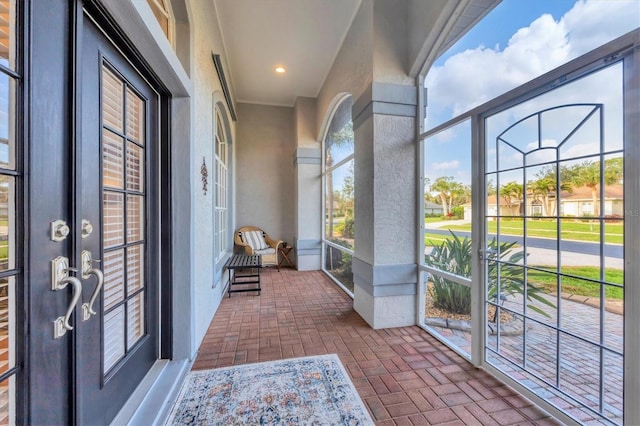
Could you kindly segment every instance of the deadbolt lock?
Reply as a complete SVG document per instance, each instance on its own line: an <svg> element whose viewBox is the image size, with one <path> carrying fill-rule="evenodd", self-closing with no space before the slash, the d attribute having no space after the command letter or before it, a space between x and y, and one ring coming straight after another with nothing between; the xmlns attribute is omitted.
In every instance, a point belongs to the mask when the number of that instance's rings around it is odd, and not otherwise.
<svg viewBox="0 0 640 426"><path fill-rule="evenodd" d="M56 220L51 223L51 240L57 242L62 241L70 234L70 229L66 222L62 220Z"/></svg>

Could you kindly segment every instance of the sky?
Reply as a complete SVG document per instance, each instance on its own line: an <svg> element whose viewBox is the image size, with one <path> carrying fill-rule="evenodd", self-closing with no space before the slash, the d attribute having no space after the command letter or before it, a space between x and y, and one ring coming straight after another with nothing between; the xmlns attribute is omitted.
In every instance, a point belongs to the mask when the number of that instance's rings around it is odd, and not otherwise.
<svg viewBox="0 0 640 426"><path fill-rule="evenodd" d="M457 43L436 61L424 80L428 90L427 128L432 128L539 76L640 26L640 0L504 0ZM530 113L559 104L573 102L601 102L607 104L608 127L608 140L621 140L611 127L620 127L621 118L614 115L621 113L621 86L618 80L621 70L610 70L606 73L590 77L572 85L571 90L558 91L553 97L541 97L492 120L494 129L502 129ZM470 127L468 123L446 131L427 141L425 151L425 173L432 181L439 176L451 176L464 183L471 183ZM565 109L546 114L547 129L552 123L577 122L586 109L569 112ZM546 140L539 142L533 136L522 145L531 149L542 146L556 146L560 143L562 131L557 130ZM591 146L599 141L590 140L585 142ZM580 147L572 146L573 152L580 152Z"/></svg>

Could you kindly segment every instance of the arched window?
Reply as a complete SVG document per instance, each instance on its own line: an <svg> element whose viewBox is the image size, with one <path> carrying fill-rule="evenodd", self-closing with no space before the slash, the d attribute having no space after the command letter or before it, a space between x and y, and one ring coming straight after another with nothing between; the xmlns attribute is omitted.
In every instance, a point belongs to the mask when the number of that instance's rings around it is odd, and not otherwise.
<svg viewBox="0 0 640 426"><path fill-rule="evenodd" d="M169 42L175 49L174 23L174 19L171 8L170 0L147 0L148 3Z"/></svg>
<svg viewBox="0 0 640 426"><path fill-rule="evenodd" d="M214 138L215 150L214 155L215 185L214 240L215 260L218 261L227 253L229 236L229 172L228 161L229 157L227 139L224 123L219 106L215 106L215 134Z"/></svg>
<svg viewBox="0 0 640 426"><path fill-rule="evenodd" d="M353 103L351 95L343 95L337 101L330 113L331 117L327 126L323 140L323 179L324 187L323 194L324 217L323 247L324 257L323 270L329 274L334 280L351 293L353 292L352 258L355 245L355 207L354 156L354 136L351 112Z"/></svg>

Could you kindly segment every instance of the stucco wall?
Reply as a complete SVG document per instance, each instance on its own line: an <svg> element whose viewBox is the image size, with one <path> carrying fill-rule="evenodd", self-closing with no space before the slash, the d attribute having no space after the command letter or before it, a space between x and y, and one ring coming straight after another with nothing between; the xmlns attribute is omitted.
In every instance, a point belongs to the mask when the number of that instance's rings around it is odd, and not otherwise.
<svg viewBox="0 0 640 426"><path fill-rule="evenodd" d="M224 278L226 274L215 273L213 257L213 202L215 171L215 166L213 150L214 130L214 101L222 100L221 87L211 56L212 52L223 54L221 34L217 25L216 12L212 2L192 2L191 26L194 33L194 50L192 79L194 88L192 99L193 105L192 124L194 130L192 140L192 194L192 212L194 231L192 243L193 251L193 283L194 293L195 343L199 345L221 300L224 283L216 283L216 277ZM201 168L204 158L208 171L208 186L206 195L202 188ZM231 159L234 155L235 127L232 122L229 135Z"/></svg>
<svg viewBox="0 0 640 426"><path fill-rule="evenodd" d="M322 133L324 129L324 123L327 116L329 107L336 96L343 92L351 93L355 100L371 85L373 73L373 0L363 0L331 69L317 97L317 132ZM319 135L318 140L323 136Z"/></svg>
<svg viewBox="0 0 640 426"><path fill-rule="evenodd" d="M407 44L408 30L407 22L408 16L408 3L395 0L375 0L374 7L374 27L373 81L409 85L413 85L415 80L408 76L407 70L408 42Z"/></svg>
<svg viewBox="0 0 640 426"><path fill-rule="evenodd" d="M375 141L384 141L373 145L375 183L374 188L375 210L374 230L375 234L374 261L376 265L393 264L406 264L415 263L415 235L416 231L415 178L416 159L415 138L415 118L383 115L374 116Z"/></svg>
<svg viewBox="0 0 640 426"><path fill-rule="evenodd" d="M296 142L297 147L294 157L296 179L294 179L295 205L295 219L296 226L295 235L296 241L305 239L304 243L310 243L314 241L320 242L322 221L321 193L322 189L321 182L321 145L316 138L317 133L315 125L316 111L316 99L303 97L298 97L294 107L295 116ZM305 249L298 246L297 256L304 255ZM310 264L305 264L304 268L309 268ZM309 269L317 269L319 266Z"/></svg>
<svg viewBox="0 0 640 426"><path fill-rule="evenodd" d="M435 28L441 28L445 25L446 19L450 12L455 6L454 2L447 0L431 0L427 2L423 0L409 0L408 5L407 24L408 38L407 67L415 73L419 71L437 38L438 32L432 30Z"/></svg>
<svg viewBox="0 0 640 426"><path fill-rule="evenodd" d="M237 182L236 227L251 225L262 228L272 237L292 243L295 235L295 194L293 154L296 150L294 115L293 108L239 103L237 107L238 118L236 146L236 178Z"/></svg>

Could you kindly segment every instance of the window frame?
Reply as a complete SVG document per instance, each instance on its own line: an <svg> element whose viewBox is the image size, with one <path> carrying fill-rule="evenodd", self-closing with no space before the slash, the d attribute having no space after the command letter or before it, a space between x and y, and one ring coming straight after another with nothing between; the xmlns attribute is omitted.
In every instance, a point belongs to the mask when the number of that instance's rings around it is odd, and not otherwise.
<svg viewBox="0 0 640 426"><path fill-rule="evenodd" d="M326 140L333 121L337 112L342 104L353 98L351 94L347 93L340 93L334 100L325 119L321 140L321 183L322 187L321 196L322 221L321 222L321 270L340 287L353 299L355 294L349 289L330 272L326 267L325 263L328 248L335 249L348 254L353 258L355 255L355 251L334 243L326 239L326 217L327 175L342 167L346 166L349 162L353 161L355 166L355 135L354 133L353 151L350 155L340 160L327 169L326 164ZM354 206L354 221L355 219L355 204Z"/></svg>
<svg viewBox="0 0 640 426"><path fill-rule="evenodd" d="M230 210L229 206L230 194L229 175L230 177L229 156L229 146L220 107L217 103L214 107L214 147L213 151L214 165L213 163L214 175L213 218L214 262L217 264L226 257L229 251L229 222ZM224 229L221 229L221 225L224 225Z"/></svg>

